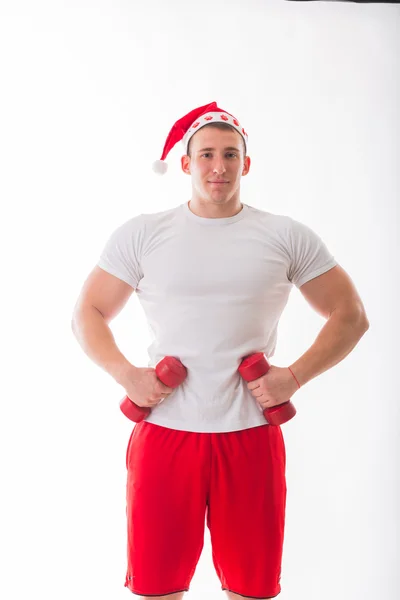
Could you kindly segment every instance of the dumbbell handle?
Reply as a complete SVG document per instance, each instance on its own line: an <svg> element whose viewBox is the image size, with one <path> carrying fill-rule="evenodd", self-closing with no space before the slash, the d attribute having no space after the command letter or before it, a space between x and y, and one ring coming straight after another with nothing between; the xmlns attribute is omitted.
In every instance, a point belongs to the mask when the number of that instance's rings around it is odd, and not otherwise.
<svg viewBox="0 0 400 600"><path fill-rule="evenodd" d="M187 375L187 370L179 360L171 356L166 356L155 367L156 374L159 380L165 385L169 387L174 388L178 386L183 382ZM151 407L143 407L136 405L127 395L120 401L120 408L126 417L137 423L141 421L149 415L151 411Z"/></svg>
<svg viewBox="0 0 400 600"><path fill-rule="evenodd" d="M241 362L238 370L242 377L248 382L252 381L261 377L269 371L270 365L262 352L258 352L248 356ZM296 415L296 409L290 400L270 408L266 408L263 412L266 419L270 425L280 425L288 421Z"/></svg>

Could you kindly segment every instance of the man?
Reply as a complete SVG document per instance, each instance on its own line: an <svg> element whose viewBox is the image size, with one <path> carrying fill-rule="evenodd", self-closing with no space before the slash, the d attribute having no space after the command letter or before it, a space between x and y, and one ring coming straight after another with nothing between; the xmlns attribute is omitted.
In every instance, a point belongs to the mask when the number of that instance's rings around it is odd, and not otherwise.
<svg viewBox="0 0 400 600"><path fill-rule="evenodd" d="M99 260L84 285L74 311L73 330L85 353L124 387L129 398L139 406L152 407L149 416L134 427L126 450L127 484L128 562L125 586L143 598L180 600L188 589L203 547L205 518L210 531L215 569L228 598L271 598L279 595L286 501L285 448L281 428L267 423L263 410L290 400L298 388L339 362L349 354L369 327L363 304L351 280L329 252L322 240L307 226L284 215L275 215L240 202L240 182L249 172L251 160L247 154L247 134L237 119L213 103L193 110L175 124L168 137L161 160L154 168L165 170L161 163L175 143L183 138L185 153L181 160L182 170L192 178L192 199L167 211L137 215L116 229L107 242ZM293 364L285 368L272 365L267 374L247 384L237 372L242 358L259 351L271 358L276 348L278 322L294 284L326 322L313 345ZM117 348L109 326L135 289L155 339L149 349L151 368L133 366ZM173 390L157 379L154 366L166 355L177 357L187 368L187 379Z"/></svg>

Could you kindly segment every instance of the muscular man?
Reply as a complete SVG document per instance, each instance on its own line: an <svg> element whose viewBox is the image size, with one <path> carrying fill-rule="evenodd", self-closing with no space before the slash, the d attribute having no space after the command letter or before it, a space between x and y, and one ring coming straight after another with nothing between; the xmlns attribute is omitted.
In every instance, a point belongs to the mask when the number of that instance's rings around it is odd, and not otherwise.
<svg viewBox="0 0 400 600"><path fill-rule="evenodd" d="M213 103L193 110L173 125L157 167L165 171L163 160L177 141L183 139L185 154L181 159L182 171L192 178L192 199L164 211L134 216L111 233L98 261L83 286L74 311L72 328L85 353L124 387L129 398L137 404L153 408L147 418L134 426L127 448L127 568L125 586L142 598L180 600L188 589L203 547L205 521L209 527L216 573L228 598L273 598L279 594L286 504L285 449L281 428L268 424L262 410L287 401L299 388L340 361L349 354L369 327L363 304L349 276L335 260L320 237L306 225L287 216L274 214L240 202L240 180L250 172L250 158L247 154L247 133L237 119ZM294 284L326 322L312 346L289 367L272 366L266 375L246 384L237 371L243 357L262 351L268 359L274 354L277 340L277 326ZM135 290L154 338L149 348L149 368L133 366L117 347L108 323L119 313ZM187 379L177 388L170 389L156 378L154 367L166 355L177 357L187 368Z"/></svg>

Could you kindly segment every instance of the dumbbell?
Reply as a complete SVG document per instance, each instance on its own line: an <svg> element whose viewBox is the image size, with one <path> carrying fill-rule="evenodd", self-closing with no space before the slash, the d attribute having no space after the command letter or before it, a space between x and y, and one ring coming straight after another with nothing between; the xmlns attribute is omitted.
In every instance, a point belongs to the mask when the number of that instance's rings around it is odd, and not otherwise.
<svg viewBox="0 0 400 600"><path fill-rule="evenodd" d="M159 380L165 385L172 388L176 388L183 382L187 375L187 369L179 360L171 356L166 356L155 367L156 374ZM131 420L137 423L141 421L149 415L151 411L151 407L142 407L137 405L126 395L120 402L120 408L124 415Z"/></svg>
<svg viewBox="0 0 400 600"><path fill-rule="evenodd" d="M245 381L249 382L259 378L266 374L270 370L270 365L262 352L258 352L244 358L239 367L239 372ZM296 415L296 409L290 400L270 408L267 408L262 412L270 425L280 425L288 421Z"/></svg>

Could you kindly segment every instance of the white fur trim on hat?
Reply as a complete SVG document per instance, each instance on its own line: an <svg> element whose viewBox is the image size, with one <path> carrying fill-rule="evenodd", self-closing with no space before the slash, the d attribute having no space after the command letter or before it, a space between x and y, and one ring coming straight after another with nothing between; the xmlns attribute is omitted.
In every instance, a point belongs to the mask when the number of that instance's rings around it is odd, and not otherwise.
<svg viewBox="0 0 400 600"><path fill-rule="evenodd" d="M247 134L240 124L238 120L232 116L226 113L222 112L209 112L196 119L184 136L182 140L182 143L186 150L189 141L192 136L202 127L211 122L226 123L232 126L240 133L244 140L246 145L246 150L248 145L248 138Z"/></svg>

